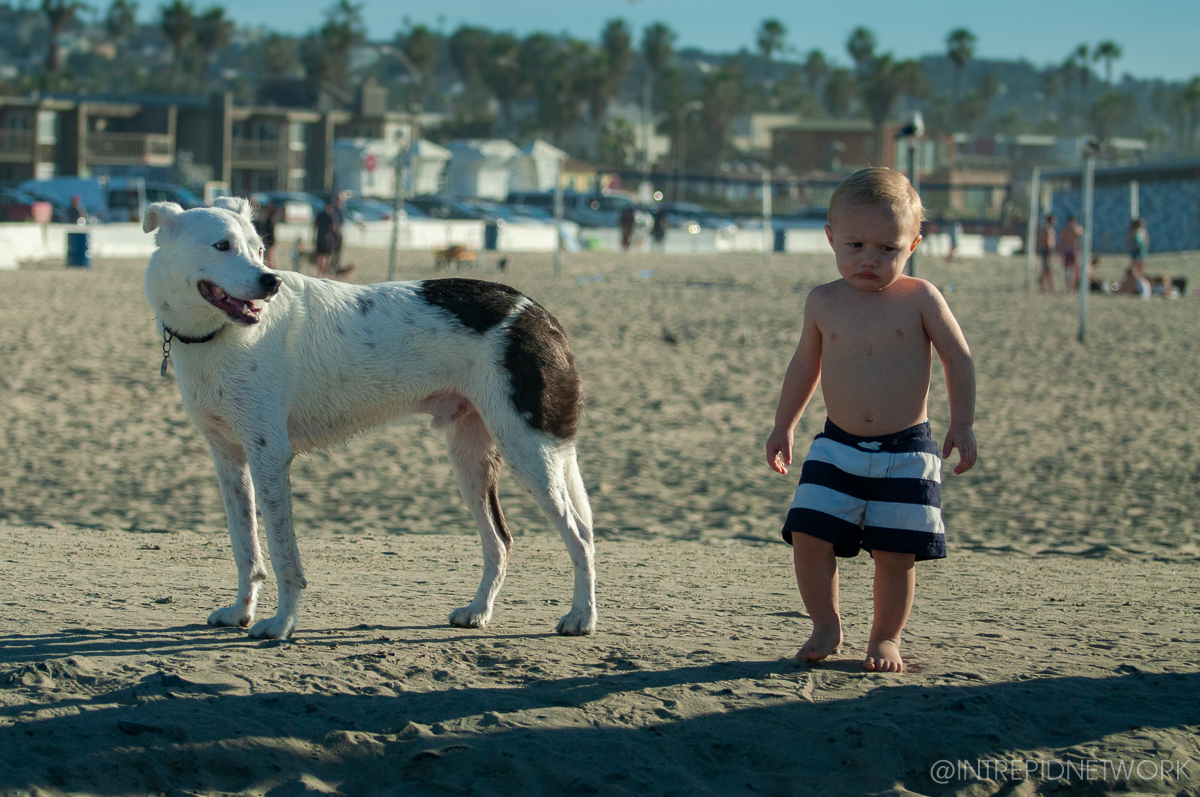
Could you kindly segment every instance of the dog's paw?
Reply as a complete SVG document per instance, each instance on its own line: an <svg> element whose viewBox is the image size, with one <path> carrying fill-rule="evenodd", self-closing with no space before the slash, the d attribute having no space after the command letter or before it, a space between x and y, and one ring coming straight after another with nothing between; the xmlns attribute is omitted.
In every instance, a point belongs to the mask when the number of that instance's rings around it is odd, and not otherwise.
<svg viewBox="0 0 1200 797"><path fill-rule="evenodd" d="M290 638L295 630L296 622L295 617L289 616L276 615L275 617L259 621L249 630L249 636L254 638L283 639Z"/></svg>
<svg viewBox="0 0 1200 797"><path fill-rule="evenodd" d="M491 610L478 610L472 605L452 611L449 616L449 622L451 626L466 628L483 628L490 621L491 615Z"/></svg>
<svg viewBox="0 0 1200 797"><path fill-rule="evenodd" d="M594 633L597 622L597 616L595 610L573 610L560 620L556 628L558 634L568 636L580 636Z"/></svg>
<svg viewBox="0 0 1200 797"><path fill-rule="evenodd" d="M237 604L221 608L211 613L207 621L208 625L217 626L229 626L246 627L253 619L253 609L249 606L240 602Z"/></svg>

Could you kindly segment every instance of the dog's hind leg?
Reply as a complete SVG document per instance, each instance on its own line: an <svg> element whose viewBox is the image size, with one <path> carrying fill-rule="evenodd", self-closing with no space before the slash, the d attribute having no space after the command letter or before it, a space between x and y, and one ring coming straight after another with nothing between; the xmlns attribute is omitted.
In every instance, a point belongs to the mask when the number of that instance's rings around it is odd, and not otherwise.
<svg viewBox="0 0 1200 797"><path fill-rule="evenodd" d="M515 434L506 434L500 442L501 454L508 462L518 478L559 532L566 546L574 568L574 589L571 611L558 622L557 632L564 635L586 635L594 632L597 620L595 589L596 574L591 512L577 467L572 468L575 452L573 443L555 440L550 436L527 429Z"/></svg>
<svg viewBox="0 0 1200 797"><path fill-rule="evenodd" d="M302 568L294 530L289 472L292 454L286 431L282 430L251 436L255 443L248 450L251 471L262 512L272 566L276 577L278 596L277 612L274 617L258 621L250 629L250 637L286 639L291 636L296 626L300 597L307 584Z"/></svg>
<svg viewBox="0 0 1200 797"><path fill-rule="evenodd" d="M470 605L451 611L449 624L460 627L485 627L492 615L495 601L505 578L509 552L512 542L498 499L498 481L500 459L493 441L477 412L471 410L450 423L447 432L450 460L459 479L461 492L478 525L484 560L484 573L477 592Z"/></svg>
<svg viewBox="0 0 1200 797"><path fill-rule="evenodd" d="M218 609L209 616L207 624L221 626L247 626L254 619L259 589L267 576L257 535L253 486L243 448L234 440L216 433L209 433L207 437L216 467L217 476L226 511L234 557L238 573L238 590L236 604Z"/></svg>

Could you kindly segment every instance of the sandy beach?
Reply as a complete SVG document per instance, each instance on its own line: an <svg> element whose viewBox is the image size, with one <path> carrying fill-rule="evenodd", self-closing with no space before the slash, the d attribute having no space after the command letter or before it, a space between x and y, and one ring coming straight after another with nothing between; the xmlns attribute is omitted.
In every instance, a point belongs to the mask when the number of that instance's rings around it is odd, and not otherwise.
<svg viewBox="0 0 1200 797"><path fill-rule="evenodd" d="M919 260L919 273L944 289L973 349L978 377L978 466L942 486L950 557L919 566L916 605L904 637L905 675L861 672L870 615L870 559L841 562L847 644L835 658L807 667L791 659L809 631L779 529L795 483L768 470L761 452L809 289L836 276L831 256L667 256L575 253L555 276L549 255L510 255L508 270L462 273L512 284L544 304L571 333L588 401L579 434L580 463L597 518L599 633L569 640L552 633L570 599L571 569L559 537L506 473L500 495L515 538L514 559L491 625L479 632L448 627L446 615L473 595L482 567L473 522L457 492L440 435L418 416L292 465L296 526L309 582L294 639L265 642L203 624L210 611L231 601L237 581L211 458L183 411L174 379L160 379L161 345L142 288L144 261L102 261L86 272L46 263L0 274L0 581L0 795L519 795L963 794L1200 794L1200 555L1196 503L1200 477L1199 298L1172 301L1092 296L1088 344L1077 343L1077 298L1024 293L1024 259ZM1153 255L1146 270L1200 281L1200 255ZM948 419L943 375L935 365L929 417L940 442ZM359 283L385 279L386 253L353 251ZM404 254L400 279L437 277L429 252ZM825 417L818 394L796 433L800 456ZM260 603L260 617L274 612L273 578ZM1116 280L1123 263L1111 258L1100 274Z"/></svg>

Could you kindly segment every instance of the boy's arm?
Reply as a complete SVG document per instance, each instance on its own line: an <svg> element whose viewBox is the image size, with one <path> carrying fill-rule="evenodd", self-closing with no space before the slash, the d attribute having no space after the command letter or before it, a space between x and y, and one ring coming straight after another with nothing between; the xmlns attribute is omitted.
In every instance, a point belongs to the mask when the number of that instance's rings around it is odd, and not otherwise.
<svg viewBox="0 0 1200 797"><path fill-rule="evenodd" d="M975 464L977 452L973 429L976 391L974 366L966 340L953 314L939 291L931 285L926 284L930 304L922 313L925 330L942 363L946 378L950 409L950 426L943 445L942 456L947 459L954 448L959 450L960 459L953 473L962 474Z"/></svg>
<svg viewBox="0 0 1200 797"><path fill-rule="evenodd" d="M800 342L786 372L775 416L775 425L766 442L766 455L769 466L777 472L787 474L787 466L791 465L794 429L820 381L821 365L822 335L813 318L815 301L811 292L805 304L803 327Z"/></svg>

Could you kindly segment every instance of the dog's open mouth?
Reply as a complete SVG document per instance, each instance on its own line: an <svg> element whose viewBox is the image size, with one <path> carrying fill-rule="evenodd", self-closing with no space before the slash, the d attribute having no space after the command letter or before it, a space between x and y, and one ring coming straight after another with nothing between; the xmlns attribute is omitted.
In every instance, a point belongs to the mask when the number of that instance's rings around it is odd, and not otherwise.
<svg viewBox="0 0 1200 797"><path fill-rule="evenodd" d="M199 292L204 299L227 315L234 322L251 325L259 322L264 303L260 301L239 299L228 294L213 283L203 279L197 285Z"/></svg>

